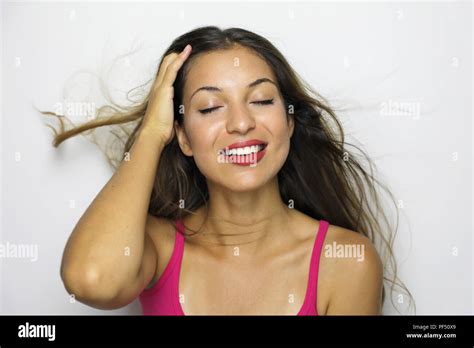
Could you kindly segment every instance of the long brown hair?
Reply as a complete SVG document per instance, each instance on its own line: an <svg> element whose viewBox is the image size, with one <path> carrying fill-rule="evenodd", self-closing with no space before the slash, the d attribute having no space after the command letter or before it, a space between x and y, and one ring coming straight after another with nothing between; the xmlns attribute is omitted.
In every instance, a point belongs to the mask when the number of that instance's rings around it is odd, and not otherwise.
<svg viewBox="0 0 474 348"><path fill-rule="evenodd" d="M324 219L335 225L343 227L365 235L373 242L383 259L384 267L384 280L391 283L391 296L396 285L410 297L410 305L413 298L404 284L397 281L397 266L392 247L398 227L398 208L390 191L374 177L375 166L365 152L358 147L345 141L343 128L337 118L334 110L325 99L311 88L292 68L277 48L265 38L253 32L239 28L220 29L214 26L207 26L190 31L175 39L161 57L160 65L166 55L181 52L188 43L192 45L192 53L179 71L174 84L174 117L182 127L184 118L180 110L183 88L191 62L202 54L217 50L229 49L236 44L252 49L269 65L275 75L286 106L287 116L294 119L294 132L291 138L289 156L278 174L279 188L283 202L291 202L296 209L315 219ZM208 203L209 196L205 177L201 174L193 158L186 156L181 152L176 135L162 152L153 188L148 213L174 221L191 213ZM66 117L53 112L41 111L45 115L55 116L60 122L59 132L54 127L54 146L58 147L65 140L84 132L88 133L98 127L109 126L112 132L120 143L119 158L107 153L109 163L115 171L127 155L135 139L148 105L149 93L140 102L127 106L122 106L112 102L99 108L95 119L80 125L65 129ZM381 192L385 192L393 203L397 218L396 226L392 227L381 203ZM385 276L389 268L392 272L392 278ZM385 285L381 299L385 300ZM359 154L349 148L358 150Z"/></svg>

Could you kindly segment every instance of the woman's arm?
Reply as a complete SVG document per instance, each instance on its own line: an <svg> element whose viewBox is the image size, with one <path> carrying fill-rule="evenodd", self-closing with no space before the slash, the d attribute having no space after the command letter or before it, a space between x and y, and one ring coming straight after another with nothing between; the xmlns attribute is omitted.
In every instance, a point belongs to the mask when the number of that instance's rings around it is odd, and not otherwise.
<svg viewBox="0 0 474 348"><path fill-rule="evenodd" d="M381 315L381 306L383 279L383 266L379 256L374 246L368 238L360 234L350 231L345 234L337 243L340 245L348 245L358 247L363 257L350 257L338 258L334 265L333 285L326 315Z"/></svg>
<svg viewBox="0 0 474 348"><path fill-rule="evenodd" d="M155 273L157 256L150 237L145 233L149 200L159 158L164 145L158 141L150 134L144 132L139 134L131 149L129 161L123 161L116 172L92 202L75 227L65 247L61 268L61 276L67 290L79 301L95 307L105 309L121 307L132 300L134 295L147 285Z"/></svg>
<svg viewBox="0 0 474 348"><path fill-rule="evenodd" d="M80 301L92 306L103 309L119 308L131 302L151 281L156 271L157 261L156 249L149 232L150 226L147 214L153 185L162 150L170 141L174 135L173 124L173 85L178 71L190 53L190 46L179 54L173 52L164 58L152 89L144 118L130 152L130 159L121 163L118 169L92 202L75 227L66 245L61 266L61 276L67 290Z"/></svg>

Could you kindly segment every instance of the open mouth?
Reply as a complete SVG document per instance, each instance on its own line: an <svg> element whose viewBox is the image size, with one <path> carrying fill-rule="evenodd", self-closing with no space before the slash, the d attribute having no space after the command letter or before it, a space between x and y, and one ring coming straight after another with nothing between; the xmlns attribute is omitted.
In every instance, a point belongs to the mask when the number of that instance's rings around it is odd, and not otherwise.
<svg viewBox="0 0 474 348"><path fill-rule="evenodd" d="M233 156L240 155L244 156L247 155L251 155L262 151L266 148L267 144L260 144L230 149L223 149L223 154L227 156Z"/></svg>
<svg viewBox="0 0 474 348"><path fill-rule="evenodd" d="M218 163L228 163L241 166L249 166L254 167L265 156L266 152L267 144L265 143L258 143L258 144L240 147L231 148L231 149L226 148L220 151L220 155L218 157Z"/></svg>

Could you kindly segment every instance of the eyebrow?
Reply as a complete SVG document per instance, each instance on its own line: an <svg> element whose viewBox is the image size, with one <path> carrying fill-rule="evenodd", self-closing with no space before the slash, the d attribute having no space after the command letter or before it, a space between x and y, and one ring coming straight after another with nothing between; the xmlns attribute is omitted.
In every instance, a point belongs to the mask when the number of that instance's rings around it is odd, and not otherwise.
<svg viewBox="0 0 474 348"><path fill-rule="evenodd" d="M214 86L203 86L194 91L192 95L190 96L189 101L190 102L193 96L198 92L204 90L214 92L222 92L222 89L219 88ZM272 84L276 86L277 88L277 84L275 82L268 78L259 78L248 85L247 88L252 88L260 84L267 82Z"/></svg>

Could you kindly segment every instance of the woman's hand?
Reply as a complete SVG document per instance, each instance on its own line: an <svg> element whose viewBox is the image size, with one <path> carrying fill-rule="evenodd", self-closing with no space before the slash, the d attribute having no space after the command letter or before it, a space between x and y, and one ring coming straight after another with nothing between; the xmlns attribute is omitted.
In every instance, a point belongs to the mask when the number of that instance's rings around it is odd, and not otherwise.
<svg viewBox="0 0 474 348"><path fill-rule="evenodd" d="M180 54L175 53L171 53L164 58L159 70L158 75L151 90L147 108L141 128L141 131L145 130L148 134L152 134L152 136L160 138L164 145L168 144L174 136L174 116L173 105L174 89L173 85L176 79L177 73L189 55L192 49L188 44Z"/></svg>

